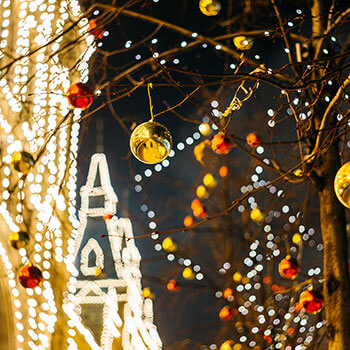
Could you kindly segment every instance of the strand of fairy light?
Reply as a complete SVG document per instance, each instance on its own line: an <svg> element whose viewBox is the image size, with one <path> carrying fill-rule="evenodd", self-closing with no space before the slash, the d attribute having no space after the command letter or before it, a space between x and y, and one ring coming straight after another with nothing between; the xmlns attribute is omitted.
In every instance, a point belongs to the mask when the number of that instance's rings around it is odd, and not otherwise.
<svg viewBox="0 0 350 350"><path fill-rule="evenodd" d="M248 267L253 265L253 260L250 258L256 258L258 263L252 270L247 273L247 278L258 277L257 272L261 272L263 269L263 264L259 263L263 259L262 255L255 252L259 245L259 240L250 245L250 252L244 262ZM258 174L262 173L264 169L260 166L256 166L256 174L252 175L251 178L253 185L243 186L240 191L244 193L260 186L266 185L264 180L257 181L259 180ZM243 315L248 313L248 309L256 299L256 297L253 293L244 304L245 305L239 307L238 311ZM280 253L279 249L272 247L269 240L271 226L267 224L264 228L264 230L267 234L268 241L266 245L268 249L272 249L273 256L277 257ZM256 305L259 313L258 320L260 324L264 324L266 320L263 313L265 307ZM283 190L279 190L274 186L270 186L269 191L270 193L279 197L283 196ZM258 207L254 197L249 197L248 199L251 209L255 209ZM245 285L239 284L236 288L238 292L243 292L249 283ZM271 318L276 312L272 307L267 313ZM283 213L287 214L289 210L288 206L285 205L281 208ZM311 335L305 338L305 346L313 339ZM248 341L247 336L243 336L239 339L241 343ZM240 205L237 210L241 212L245 210L244 205ZM285 319L291 317L290 312L293 310L289 310L285 315ZM263 332L267 337L272 332L268 329ZM302 233L304 229L304 225L300 225L298 230ZM255 283L254 289L260 289L260 283ZM251 330L253 334L259 330L256 326ZM255 342L250 340L249 345L251 347L255 346ZM276 344L276 348L280 348L283 343L277 342ZM281 322L277 317L274 321L274 325ZM288 219L292 223L294 222L293 215ZM260 149L259 153L263 154L263 149ZM263 161L268 164L268 158ZM319 322L317 328L321 328ZM291 350L288 345L286 349ZM268 221L271 222L272 218ZM272 234L272 240L274 237ZM277 337L275 341L278 341ZM249 302L249 304L245 304Z"/></svg>
<svg viewBox="0 0 350 350"><path fill-rule="evenodd" d="M35 288L36 295L42 295L46 301L40 305L43 311L37 315L36 309L37 303L34 298L29 298L27 302L29 306L28 312L31 317L27 320L31 329L27 332L33 341L29 341L28 344L32 350L38 348L34 342L40 341L43 346L49 348L49 339L44 333L46 329L51 334L54 330L54 325L57 319L54 315L57 311L54 300L53 292L49 281L50 275L48 269L50 265L49 261L45 259L43 263L43 274L44 282L41 287L39 286ZM35 153L44 144L45 122L43 111L47 105L47 97L41 94L47 90L48 70L49 65L45 61L45 55L40 52L35 56L36 61L35 86L34 91L35 95L33 103L33 119L32 130L27 123L23 125L24 136L26 137L31 152ZM55 152L54 139L51 139L47 146L48 156L45 155L38 166L38 173L35 178L31 178L33 183L29 186L32 194L30 200L38 211L38 217L39 221L36 226L37 230L34 236L36 242L34 246L35 253L33 258L36 263L40 263L42 259L40 252L42 251L42 241L45 248L47 248L49 239L47 231L45 235L46 240L43 241L42 232L46 223L44 216L44 212L50 209L48 203L43 202L40 194L42 189L41 184L45 171L46 159L50 156L50 152ZM25 17L33 22L29 27L36 27L37 34L34 40L38 45L44 45L51 36L52 28L53 13L49 14L46 11L46 5L35 2L28 3L22 2L22 10L19 17ZM33 12L38 10L44 13L40 16L44 23L38 25L34 16L27 16L24 5L29 5L29 11ZM40 326L39 331L33 331L38 327L34 319L38 316L42 322L39 322ZM21 27L22 32L17 34L29 35L29 30L24 31ZM33 295L33 291L27 290L27 294ZM53 12L54 8L50 7L50 12ZM28 47L30 40L26 39ZM44 256L48 257L46 251ZM50 311L52 317L47 313Z"/></svg>
<svg viewBox="0 0 350 350"><path fill-rule="evenodd" d="M42 157L41 163L38 167L38 172L31 186L33 196L31 200L38 211L38 217L39 221L36 226L37 230L34 237L36 241L34 245L34 262L39 263L42 259L42 241L45 249L49 248L51 244L49 242L51 238L50 227L47 223L56 219L52 214L52 208L49 201L50 186L47 190L47 194L44 199L41 197L42 189L41 183L45 174L47 173L45 164L50 171L49 182L53 184L54 180L52 173L53 164L55 157L55 137L52 137L46 147L46 154ZM27 140L30 146L30 151L35 152L44 145L44 136L47 112L46 110L48 97L45 93L48 87L48 74L49 64L45 62L45 55L40 52L36 56L36 65L33 114L33 119L32 130L29 131ZM43 296L45 300L41 305L41 309L46 312L40 312L38 316L41 320L41 326L38 337L33 331L30 335L34 342L39 338L41 342L46 348L49 347L49 340L46 334L44 334L46 328L49 333L54 332L54 325L57 319L54 315L57 311L51 286L49 282L50 275L48 270L50 267L50 263L45 257L50 257L50 250L45 250L44 260L42 264L44 282L42 287L36 287L36 293ZM35 3L31 2L29 10L33 12L37 10L37 5L39 5L39 11L44 13L40 17L43 21L41 25L36 23L36 29L38 33L34 40L39 45L45 45L52 34L52 22L54 18L54 6L47 9L45 4ZM32 298L27 301L32 304L29 312L33 320L30 326L35 328L34 317L36 316L35 299ZM50 114L47 119L48 121L47 129L52 130L56 126L55 117L50 109ZM43 237L42 233L46 225L50 229L46 231L43 242ZM35 344L29 341L28 345L35 349ZM52 13L43 12L48 9ZM36 22L33 15L33 22ZM50 311L51 316L47 313Z"/></svg>
<svg viewBox="0 0 350 350"><path fill-rule="evenodd" d="M241 188L241 192L244 193L253 189L265 185L266 182L263 180L258 181L259 179L258 173L259 174L263 173L263 169L260 165L255 168L256 174L252 174L251 178L253 185L244 186ZM250 266L254 265L251 259L256 257L258 262L263 258L261 254L256 255L255 251L258 247L259 241L254 242L250 247L251 250L248 255L250 255L244 261L245 265ZM270 243L269 239L270 234L271 226L267 224L264 228L264 231L268 234L267 237L268 241L266 245L268 249L273 249L273 256L277 257L280 253L280 251L272 245ZM263 265L258 263L246 276L250 278L258 275L256 271L261 272L263 268ZM283 196L283 190L279 190L274 186L269 187L269 192L279 197ZM251 208L251 209L255 209L258 207L254 197L247 198ZM248 306L244 304L245 307L241 306L238 311L243 314L249 312L244 308L251 306L250 302ZM305 338L304 343L305 345L309 344L313 338L311 334ZM262 324L266 322L263 314L259 314L259 323ZM241 284L237 286L237 291L243 292L246 286ZM289 212L289 207L283 204L282 212L286 214ZM257 300L254 294L249 296L249 302ZM305 227L303 225L299 225L299 232L302 233L305 231ZM273 308L267 313L270 317L275 314L275 310ZM285 315L285 319L287 319L291 316L290 312L294 311L290 309ZM289 220L290 224L295 222L295 217L290 215ZM237 210L241 212L245 210L244 205L240 205ZM240 342L246 342L248 339L244 336L240 338ZM260 283L256 283L254 286L255 290L260 288ZM268 335L272 332L268 328L264 333L264 335ZM277 341L276 348L280 348L283 344ZM257 311L261 312L265 309L261 306L259 306ZM255 345L255 341L251 341L249 344L251 347ZM273 324L278 324L276 322L280 323L281 321L276 318ZM322 327L323 324L319 322L316 327L318 328ZM255 334L255 328L258 332L257 326L250 331ZM258 153L262 154L264 150L261 148ZM309 238L304 235L302 240L306 240ZM268 158L263 161L268 164L269 162ZM316 274L322 272L319 268L317 272L316 270ZM299 342L303 341L303 338L298 338ZM271 110L269 110L267 115L271 115ZM298 316L294 320L295 323L299 317ZM268 223L273 219L268 217L269 220ZM291 350L288 345L286 349ZM274 127L271 123L270 127ZM312 228L308 231L311 232ZM274 238L273 234L271 239ZM310 329L315 327L311 326ZM257 258L260 256L260 259ZM307 317L306 315L303 317ZM250 298L255 297L252 299Z"/></svg>
<svg viewBox="0 0 350 350"><path fill-rule="evenodd" d="M66 142L70 142L69 163L69 177L67 182L68 196L68 218L73 228L67 243L67 256L65 262L67 270L71 275L67 284L68 292L64 299L64 303L71 306L74 299L74 294L76 293L77 273L78 271L75 269L72 255L74 251L74 242L77 235L80 224L76 216L76 196L77 166L78 140L80 126L79 121L81 117L81 111L78 109L73 109L73 122L71 128L70 139ZM87 33L87 29L88 23L87 19L82 19L79 23L80 28L79 33L84 36L87 44L87 48L77 66L77 70L80 75L80 81L84 83L88 81L89 68L88 61L96 49L93 35ZM76 334L75 329L75 324L72 320L68 320L67 324L69 328L67 341L69 350L73 350L77 349L77 344L73 338ZM71 1L72 12L74 16L79 17L82 15L78 1ZM65 91L69 88L70 82L67 77L64 85ZM64 152L66 141L61 139L60 144ZM63 16L65 13L63 5L60 10ZM91 339L91 334L86 334L86 339ZM63 24L60 30L63 31Z"/></svg>
<svg viewBox="0 0 350 350"><path fill-rule="evenodd" d="M14 97L5 78L2 78L0 83L3 88L3 91L10 107L15 112L21 111L21 106ZM20 295L19 291L16 287L16 282L14 278L14 274L11 270L10 262L9 261L4 265L9 269L7 273L9 280L9 284L12 289L12 295L16 298ZM19 333L24 330L23 323L19 321L23 317L21 311L15 311L15 317L19 320L16 324L17 333L16 336L16 340L20 343L24 342L24 337ZM9 213L6 208L6 202L2 202L2 213L9 226L9 229L14 232L19 230L19 228L11 222ZM10 9L8 8L3 13L3 17L2 26L6 28L9 26ZM11 171L9 167L5 165L4 170L5 177L3 183L4 187L7 188L9 184L8 180L6 177L10 175ZM11 129L10 125L4 120L1 114L1 127L4 129L5 133L10 133ZM22 80L16 75L13 82L17 84L13 88L13 92L17 94L19 91L19 87L18 83ZM19 190L18 195L22 197L18 199L24 199L24 194L21 189L23 186L23 181L19 179ZM19 54L24 54L24 49L18 39L17 43L18 45L16 53ZM14 306L18 308L21 307L21 302L17 299L13 299ZM14 139L14 135L9 134L7 140L11 146ZM16 220L19 224L24 220L21 214L16 215ZM2 32L2 38L8 37L9 32L7 29ZM9 194L6 189L2 195L5 200L9 198ZM10 6L10 1L6 1L2 4L5 9ZM20 214L22 212L21 204L19 202L16 208ZM26 262L28 260L22 250L22 262ZM6 48L7 40L2 40L2 49ZM15 68L15 72L19 73L21 70L19 63ZM2 254L3 261L8 260L8 258L5 254ZM17 141L14 147L19 146ZM9 157L6 157L5 162L9 160ZM18 32L21 31L19 27ZM13 275L13 278L9 277ZM12 150L8 150L8 152Z"/></svg>
<svg viewBox="0 0 350 350"><path fill-rule="evenodd" d="M184 142L178 142L176 147L178 151L183 151L186 147L186 145L191 146L197 141L201 138L201 133L203 130L203 123L198 128L199 132L195 131L192 136L187 137ZM154 210L150 210L146 204L142 204L140 209L143 213L147 212L148 218L152 219L148 225L150 229L155 230L157 226L155 219L156 214ZM134 188L135 192L140 193L142 190L142 185L140 184L143 180L142 174L136 174L134 179L137 183ZM170 165L170 161L166 159L162 161L162 164L156 164L153 169L157 172L161 172L162 170ZM212 108L213 106L212 114L217 117L219 117L223 114L216 108L220 105L215 99L211 103ZM196 272L196 280L201 280L205 277L202 272L198 272L202 269L199 265L194 265L193 268L194 272ZM179 258L178 260L179 264L189 267L192 263L189 258ZM148 179L153 175L152 170L148 168L149 169L144 170L144 174ZM159 242L154 245L154 249L158 252L162 250L162 246ZM174 261L176 256L172 253L166 255L169 261ZM159 234L153 233L151 237L155 240L159 240ZM210 118L204 117L202 121L204 123L208 123ZM171 158L175 156L175 151L171 150L169 157ZM217 126L213 123L211 127L214 131L218 130ZM157 43L154 38L151 43Z"/></svg>
<svg viewBox="0 0 350 350"><path fill-rule="evenodd" d="M47 83L41 77L47 78L47 73L48 65L44 63L39 63L45 58L41 53L37 57L37 62L36 84L33 113L36 121L33 125L33 129L30 131L28 123L23 123L22 127L24 135L30 145L30 151L35 152L38 148L44 144L43 133L42 127L46 124L40 113L42 108L46 106L47 101L40 97L41 92L40 88L46 89ZM44 269L43 276L46 280L43 284L44 290L43 294L48 302L41 305L43 309L49 309L54 315L57 311L54 302L53 291L48 281L49 275L50 262L48 261L51 257L50 249L52 249L51 238L47 231L44 246L48 249L43 252L45 259L43 263ZM27 38L28 34L28 28L21 28L28 25L28 20L32 20L31 28L35 27L36 25L34 16L26 16L26 2L22 0L20 18L26 17L26 21L22 20L20 22L18 32L19 39L17 41L18 46L17 51L18 54L24 54L28 51L29 42ZM45 171L45 167L41 163L38 167L39 174L35 177L36 183L31 185L32 194L30 199L32 203L41 214L47 217L42 209L44 205L47 209L51 203L41 203L40 186L42 175ZM50 37L51 21L54 17L53 13L49 14L45 13L46 17L41 28L44 33L43 35L39 33L36 40L39 45ZM24 59L19 62L15 68L16 75L14 79L16 83L20 82L24 84L28 79L27 75L28 69L24 68L24 64L28 63L28 59ZM14 111L19 110L6 84L6 79L1 79L0 84L7 99L9 99L9 104ZM57 318L48 317L50 316L42 311L39 315L41 319L46 321L48 330L51 334ZM7 209L6 211L6 202L1 208L1 212L4 216L12 231L16 232L20 229L13 223ZM40 251L42 246L38 243L42 241L42 236L40 232L44 229L44 225L38 221L37 226L38 232L34 235L37 242L34 246L35 251ZM35 332L29 331L29 334L33 340L40 339L47 349L49 345L47 336L43 333L37 336ZM29 6L32 12L37 11L37 5L39 5L39 11L44 12L46 8L46 5L30 1ZM29 314L34 317L36 316L35 307L36 300L32 298L27 300L30 305L29 310ZM48 163L51 168L50 183L54 183L56 179L51 174L57 172L53 162L49 163L44 159L43 163ZM71 144L77 148L77 123L75 122L74 134L72 133L71 140ZM48 145L49 154L54 159L56 148L55 142L51 141ZM6 122L1 114L1 126L7 134L11 131L11 127ZM51 114L48 119L49 123L49 129L53 130L56 125L55 117ZM62 0L61 7L61 17L67 18L67 14L65 10L67 3ZM60 230L57 230L57 220L50 218L51 226L56 226L55 234L61 236ZM25 249L21 249L22 263L28 262ZM56 251L56 259L62 261L62 249ZM85 66L80 69L85 80L86 78L87 65L85 61ZM80 111L74 111L74 121L80 119ZM36 324L34 318L29 319L31 328L36 328ZM37 262L41 261L41 255L35 254L33 259ZM4 173L8 176L10 171L9 166L4 166ZM7 10L3 12L3 17L9 17L11 10ZM39 327L43 332L46 328L43 322L39 322ZM34 182L34 176L29 173L27 181ZM24 337L17 333L17 340L23 343ZM23 324L18 323L16 328L20 331L24 329ZM49 12L53 12L55 8L53 4L48 7ZM34 289L37 294L41 294L41 286ZM32 348L37 348L33 341L27 344ZM10 22L6 19L3 23L3 27L7 27ZM69 168L71 174L76 167L76 163ZM19 151L22 148L20 142L15 143ZM25 289L29 296L33 294L33 290ZM10 1L5 1L3 7L9 7ZM4 191L3 197L8 199L8 191ZM92 53L91 51L84 55L86 60ZM25 85L21 88L21 93L25 93L26 89ZM62 143L65 136L63 132L60 136ZM1 48L5 48L4 41L1 41ZM14 86L15 91L19 90L19 85ZM56 244L60 246L60 241L56 239ZM69 83L68 77L66 80L66 88ZM13 294L17 294L18 290L14 289ZM15 305L19 305L20 301L16 300ZM13 148L9 155L17 150ZM54 49L58 50L57 42ZM7 31L2 31L4 37ZM42 220L46 225L48 220ZM18 317L23 316L17 312ZM10 161L8 156L5 161ZM50 189L55 193L55 188ZM9 135L12 139L14 135ZM18 192L22 196L23 192ZM79 3L75 3L76 7ZM74 207L74 203L70 208Z"/></svg>
<svg viewBox="0 0 350 350"><path fill-rule="evenodd" d="M186 145L191 146L195 143L193 142L200 140L201 136L199 131L195 131L192 135L187 137L183 142L178 142L176 147L178 151L183 151L186 147ZM146 213L149 219L152 219L148 225L150 229L155 230L157 226L156 221L156 213L154 210L150 210L146 204L142 204L140 208L141 212ZM135 192L140 193L142 190L142 184L143 178L141 174L136 174L134 178L135 182L137 183L134 188ZM156 164L153 169L158 173L170 165L170 159L164 159L161 164ZM204 277L204 273L200 272L201 268L199 264L193 266L193 269L196 274L196 279L201 281ZM183 265L188 267L192 265L192 261L188 258L184 258L180 257L178 261L180 265ZM153 174L151 169L147 168L144 172L144 177L150 178ZM162 250L162 245L158 242L154 244L154 249L158 252ZM167 256L168 261L175 261L175 254L169 253ZM159 241L159 235L154 232L151 236L153 240ZM168 157L173 158L176 153L172 149ZM203 123L209 123L209 118L204 116ZM216 124L212 124L212 129L217 130ZM201 124L198 128L201 132L202 129Z"/></svg>

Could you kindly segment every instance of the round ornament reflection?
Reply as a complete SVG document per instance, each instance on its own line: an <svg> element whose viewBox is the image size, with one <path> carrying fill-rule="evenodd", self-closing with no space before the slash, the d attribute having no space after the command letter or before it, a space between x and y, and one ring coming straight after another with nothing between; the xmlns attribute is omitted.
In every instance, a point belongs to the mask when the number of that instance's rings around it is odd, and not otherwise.
<svg viewBox="0 0 350 350"><path fill-rule="evenodd" d="M221 4L219 1L215 0L200 0L199 2L199 6L200 10L204 15L209 16L217 16L221 9Z"/></svg>
<svg viewBox="0 0 350 350"><path fill-rule="evenodd" d="M348 208L350 208L350 161L346 163L338 170L338 171L335 177L334 182L334 187L335 193L338 199L342 204Z"/></svg>
<svg viewBox="0 0 350 350"><path fill-rule="evenodd" d="M132 133L130 139L130 148L134 156L139 160L144 163L151 164L155 164L160 162L166 158L169 154L171 150L172 146L172 139L171 135L166 127L161 124L157 122L152 121L148 121L137 126Z"/></svg>

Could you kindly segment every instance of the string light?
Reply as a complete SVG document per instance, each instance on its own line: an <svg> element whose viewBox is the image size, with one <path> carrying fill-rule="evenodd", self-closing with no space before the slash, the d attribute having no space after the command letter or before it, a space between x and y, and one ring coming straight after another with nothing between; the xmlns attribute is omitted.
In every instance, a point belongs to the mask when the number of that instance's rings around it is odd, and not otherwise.
<svg viewBox="0 0 350 350"><path fill-rule="evenodd" d="M67 179L69 185L76 182L72 175L77 163L69 164L66 158L67 153L75 159L78 139L77 122L80 118L80 110L73 111L73 125L70 132L68 123L60 125L60 131L54 132L58 125L68 116L69 110L64 94L74 74L86 81L88 77L88 60L95 49L94 42L85 31L87 21L79 20L76 34L71 31L69 40L75 40L74 36L81 36L82 57L75 57L79 62L75 72L70 71L70 59L62 63L60 49L63 40L67 40L66 34L60 36L69 20L76 20L81 14L79 3L75 1L51 1L47 4L37 0L32 1L20 0L16 9L9 0L0 1L0 22L3 29L1 45L0 59L8 44L8 29L17 28L10 39L16 42L16 55L19 59L15 61L11 70L0 79L0 91L7 101L9 114L0 109L0 127L7 139L8 145L3 155L3 178L11 181L3 182L2 199L0 213L9 227L9 232L19 232L19 224L23 223L23 202L29 205L38 221L31 226L30 235L33 239L34 252L32 259L42 267L44 283L33 290L18 287L13 269L5 250L1 245L2 258L8 270L7 274L15 310L27 301L29 308L21 308L22 312L15 312L15 317L21 321L17 323L15 330L16 348L48 349L57 319L56 315L57 311L56 300L51 282L50 263L53 253L57 263L63 262L62 235L60 217L56 210L65 210L68 204L70 214L75 214L75 205L67 203L61 192L60 187L68 169L70 173ZM45 151L40 159L36 160L34 168L24 181L21 173L12 172L9 166L12 153L24 150L36 155L45 146ZM16 182L17 202L16 206L17 214L11 215L7 206L15 200L9 196L8 187ZM27 249L22 247L19 252L22 264L27 264L30 259ZM54 239L55 245L43 250ZM67 8L74 15L69 19ZM29 53L33 48L37 48L36 53ZM32 91L28 91L30 78ZM21 111L22 117L16 118ZM12 118L18 119L14 124ZM22 118L30 115L30 119ZM74 193L70 193L71 200Z"/></svg>

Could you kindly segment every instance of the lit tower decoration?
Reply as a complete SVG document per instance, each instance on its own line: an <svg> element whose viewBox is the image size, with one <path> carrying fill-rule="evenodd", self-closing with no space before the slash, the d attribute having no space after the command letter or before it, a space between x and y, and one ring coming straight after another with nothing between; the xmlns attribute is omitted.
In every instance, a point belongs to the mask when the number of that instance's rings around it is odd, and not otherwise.
<svg viewBox="0 0 350 350"><path fill-rule="evenodd" d="M72 294L66 300L72 300L63 307L71 319L72 331L76 330L83 335L91 349L116 350L156 350L161 349L161 342L153 321L153 306L152 299L141 297L141 275L139 267L141 257L135 244L130 219L115 217L116 211L117 197L111 185L107 163L105 155L100 152L92 156L86 185L81 188L81 209L79 213L80 226L76 238L70 242L72 254L68 257L69 266L73 276L70 281L68 287ZM79 348L79 339L71 337L69 350ZM96 315L102 318L96 319Z"/></svg>
<svg viewBox="0 0 350 350"><path fill-rule="evenodd" d="M0 189L1 202L0 207L0 290L2 306L0 316L1 327L0 348L8 350L61 349L69 336L68 317L62 308L64 295L68 295L66 284L70 276L63 259L67 254L67 241L78 225L75 215L76 177L76 161L81 110L69 106L64 93L73 82L87 83L88 77L88 61L95 48L93 35L87 34L88 20L82 18L78 0L0 0L0 140L1 144Z"/></svg>

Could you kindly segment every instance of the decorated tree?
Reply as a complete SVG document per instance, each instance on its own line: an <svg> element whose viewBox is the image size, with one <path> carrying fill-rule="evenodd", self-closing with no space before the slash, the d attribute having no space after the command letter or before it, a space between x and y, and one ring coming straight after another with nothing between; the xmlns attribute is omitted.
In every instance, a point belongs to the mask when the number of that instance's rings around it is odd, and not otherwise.
<svg viewBox="0 0 350 350"><path fill-rule="evenodd" d="M174 228L175 216L165 215L164 209L153 210L158 198L152 196L143 210L149 213L151 233L140 236L155 239L155 249L168 251L168 258L186 266L182 277L190 280L197 277L205 287L223 292L226 286L232 289L239 316L247 315L236 328L255 335L255 339L247 343L244 337L236 345L226 344L226 348L265 347L285 349L324 346L327 337L329 349L346 349L349 345L349 294L348 249L344 204L347 205L347 167L335 177L347 155L348 63L348 4L340 1L303 1L297 2L247 1L237 4L232 1L201 1L172 8L168 2L135 4L126 2L120 7L111 4L95 3L100 12L96 20L102 27L111 29L116 22L120 36L113 41L120 46L114 50L97 50L96 61L101 62L97 85L106 93L106 102L112 114L126 132L133 131L130 140L132 153L142 162L150 164L163 163L143 168L144 176L136 173L135 191L144 193L149 176L161 180L154 172L167 172L170 140L166 130L154 122L162 122L177 133L173 115L184 123L198 124L202 135L189 130L185 142L176 142L171 157L181 152L186 146L194 148L195 157L211 171L200 187L191 179L197 198L187 200L187 213L193 212L180 227ZM242 288L239 275L228 285L215 282L210 274L194 269L192 262L206 250L190 248L183 259L175 253L174 237L163 241L165 235L192 231L188 235L200 241L203 229L213 233L213 227L225 237L222 242L217 236L192 244L209 246L206 255L214 267L221 261L232 272L244 262L258 268L257 273L265 283L259 302L246 300L250 293L240 298L236 292ZM303 241L323 254L323 268L309 269L310 260L302 258L301 249ZM144 106L150 104L149 117L136 118L137 110L127 109L133 99L144 99ZM324 301L324 326L320 316L303 318L301 326L292 326L290 322L300 322L299 313L320 311ZM274 306L285 321L280 327L281 320L268 310L269 320L262 313L270 302L282 301L283 306ZM246 251L236 252L237 241L250 242L250 251L262 250L262 254ZM305 321L315 334L298 338L295 329L302 329ZM228 168L228 181L222 175L222 189L214 185L223 166ZM248 183L241 178L249 167L256 169ZM108 81L102 72L111 65L116 73ZM237 209L242 215L242 224L238 226L237 234L232 233L236 223ZM221 318L232 319L231 306L222 310ZM265 193L275 194L283 203L274 204ZM194 176L196 167L193 157L186 166ZM272 284L279 264L279 274L285 281ZM184 197L179 202L168 192L169 202L184 205ZM177 291L178 282L172 278L168 289ZM240 272L242 278L254 278L252 271ZM254 316L260 312L266 320L259 324ZM309 238L316 232L322 233L322 240ZM149 124L133 128L149 118ZM276 228L270 222L279 217ZM286 214L284 224L280 217L281 213ZM276 238L271 229L279 231ZM250 221L259 223L255 228ZM302 291L313 286L312 291ZM221 195L215 201L215 193ZM251 316L256 322L248 321Z"/></svg>
<svg viewBox="0 0 350 350"><path fill-rule="evenodd" d="M132 348L158 349L161 345L154 327L151 312L153 294L148 287L141 290L138 266L140 259L128 220L115 218L115 194L105 177L100 186L88 180L79 223L76 217L77 158L79 127L90 128L93 118L99 119L98 138L108 110L118 124L118 138L105 131L109 145L117 142L113 155L126 154L137 203L147 216L147 231L136 234L136 245L148 239L160 256L168 261L149 271L149 279L163 285L180 322L185 322L188 304L206 294L204 311L213 319L212 331L187 332L185 337L211 344L202 348L227 350L232 349L346 349L350 348L350 314L348 246L344 205L349 208L348 121L349 52L348 35L350 9L346 1L229 1L208 0L192 1L138 1L82 2L83 14L77 1L4 1L0 3L1 34L0 67L2 148L1 180L1 264L4 307L1 319L4 323L3 346L8 349L83 348ZM100 237L83 235L89 214L102 219L108 230ZM107 281L102 240L111 242L112 265L116 264L117 282ZM104 205L91 209L88 195L104 196ZM102 314L107 319L100 330L89 316ZM104 304L103 311L83 306L85 297L94 304ZM166 321L172 316L168 312L161 326L169 332L175 329ZM187 341L172 347L194 346L195 342ZM93 337L101 332L101 344ZM87 318L90 330L81 323Z"/></svg>

